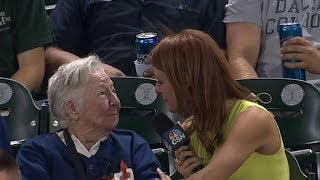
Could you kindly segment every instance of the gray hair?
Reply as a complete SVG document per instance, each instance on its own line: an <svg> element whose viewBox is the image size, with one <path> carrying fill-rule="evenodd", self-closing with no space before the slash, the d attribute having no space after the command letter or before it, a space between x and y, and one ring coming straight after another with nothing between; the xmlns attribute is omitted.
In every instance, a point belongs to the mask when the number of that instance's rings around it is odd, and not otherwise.
<svg viewBox="0 0 320 180"><path fill-rule="evenodd" d="M84 92L85 84L90 74L91 74L97 71L103 70L102 66L103 64L97 56L88 56L88 57L81 59L76 60L61 66L59 68L53 75L49 80L48 89L48 99L50 107L51 112L54 118L58 121L61 128L65 128L68 127L70 118L64 108L64 103L69 100L76 102L81 102L81 94L79 94Z"/></svg>

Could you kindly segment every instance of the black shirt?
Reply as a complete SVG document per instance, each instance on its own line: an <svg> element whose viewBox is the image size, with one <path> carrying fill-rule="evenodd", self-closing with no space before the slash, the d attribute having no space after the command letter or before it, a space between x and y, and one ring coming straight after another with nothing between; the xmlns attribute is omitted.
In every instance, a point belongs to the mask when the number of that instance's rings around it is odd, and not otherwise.
<svg viewBox="0 0 320 180"><path fill-rule="evenodd" d="M127 75L135 75L135 70L133 62L136 58L135 35L141 32L156 32L161 39L168 31L175 32L188 28L202 30L212 36L218 43L220 47L225 48L225 26L222 21L224 17L224 6L228 0L60 0L54 10L50 15L50 22L57 39L57 44L60 48L80 56L84 56L88 54L95 54L101 57L105 63L109 64L119 69Z"/></svg>

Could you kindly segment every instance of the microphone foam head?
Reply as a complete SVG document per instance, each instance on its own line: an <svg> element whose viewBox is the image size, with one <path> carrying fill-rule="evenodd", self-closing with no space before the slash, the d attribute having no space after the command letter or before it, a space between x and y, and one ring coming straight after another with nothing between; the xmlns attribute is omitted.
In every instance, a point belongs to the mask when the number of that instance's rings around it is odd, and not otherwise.
<svg viewBox="0 0 320 180"><path fill-rule="evenodd" d="M174 124L168 116L163 113L159 113L155 115L152 120L152 124L153 128L157 131L158 134L162 134L174 126Z"/></svg>

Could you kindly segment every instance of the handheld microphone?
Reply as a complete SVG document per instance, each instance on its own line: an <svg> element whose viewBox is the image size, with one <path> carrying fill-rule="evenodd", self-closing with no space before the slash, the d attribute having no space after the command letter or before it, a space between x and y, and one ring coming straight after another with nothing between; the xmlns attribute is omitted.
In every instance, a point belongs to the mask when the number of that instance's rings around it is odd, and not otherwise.
<svg viewBox="0 0 320 180"><path fill-rule="evenodd" d="M172 148L172 152L176 150L180 147L184 145L188 145L190 147L191 145L189 144L190 140L189 136L187 134L184 130L180 125L181 124L174 124L166 115L162 113L158 113L153 117L152 121L152 125L153 127L156 131L169 145ZM197 167L193 170L196 172L202 169L204 167L202 164Z"/></svg>

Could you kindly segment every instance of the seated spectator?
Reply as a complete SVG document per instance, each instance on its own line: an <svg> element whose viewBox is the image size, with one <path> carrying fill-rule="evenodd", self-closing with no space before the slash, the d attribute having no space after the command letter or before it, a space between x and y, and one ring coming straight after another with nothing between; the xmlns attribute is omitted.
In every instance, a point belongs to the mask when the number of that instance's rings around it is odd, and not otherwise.
<svg viewBox="0 0 320 180"><path fill-rule="evenodd" d="M224 6L228 0L179 0L175 1L171 0L147 0L149 1L137 0L130 1L124 0L92 1L87 0L60 0L50 16L50 23L57 40L57 47L51 46L46 49L46 55L49 68L53 71L57 69L60 65L64 63L92 53L102 57L104 63L112 66L104 65L108 74L115 75L136 75L134 63L136 56L135 37L138 33L145 32L156 32L161 38L165 29L176 32L188 28L198 29L206 32L216 39L221 47L225 49L225 27L223 22L224 12Z"/></svg>
<svg viewBox="0 0 320 180"><path fill-rule="evenodd" d="M17 165L13 157L8 153L4 151L0 150L0 179L3 180L21 180L21 175Z"/></svg>
<svg viewBox="0 0 320 180"><path fill-rule="evenodd" d="M12 151L10 145L9 139L8 137L7 126L4 118L0 115L0 150L3 150L7 152L12 153Z"/></svg>
<svg viewBox="0 0 320 180"><path fill-rule="evenodd" d="M147 142L134 132L125 130L113 129L117 126L119 119L120 103L110 78L105 72L102 67L102 63L94 56L90 56L86 58L77 60L61 66L49 80L48 93L48 99L53 116L58 120L60 125L64 129L47 135L41 136L28 140L21 148L17 156L17 161L24 179L97 179L115 177L123 179L131 178L140 179L153 179L158 176L156 170L159 165L158 160L152 152Z"/></svg>
<svg viewBox="0 0 320 180"><path fill-rule="evenodd" d="M215 179L276 180L289 180L289 170L283 143L279 129L272 115L264 108L248 99L250 92L234 80L227 68L227 61L217 44L209 35L197 30L185 30L177 34L166 37L154 48L151 54L151 58L155 71L155 78L157 79L156 92L162 95L167 104L170 111L192 116L189 120L185 121L183 125L190 135L190 145L178 148L175 152L177 170L188 180ZM193 172L201 163L205 166L201 171Z"/></svg>
<svg viewBox="0 0 320 180"><path fill-rule="evenodd" d="M18 81L27 87L31 92L40 87L44 74L45 64L44 45L52 42L51 33L49 29L48 21L44 5L43 0L30 0L26 1L16 0L2 0L0 6L0 37L1 41L0 46L0 77L11 78Z"/></svg>
<svg viewBox="0 0 320 180"><path fill-rule="evenodd" d="M313 50L319 50L320 46L320 25L319 21L320 9L320 1L307 1L285 0L230 0L226 6L226 16L224 20L226 24L227 32L228 59L230 63L231 72L235 78L260 77L282 77L282 69L280 53L280 42L278 32L279 24L290 22L299 22L302 28L303 36L309 42L296 46L292 46L297 56L297 60L305 60L305 53L301 52L301 48L306 49L310 49L311 53L317 53ZM320 79L320 76L310 73L306 73L307 80L311 80ZM253 71L256 70L257 74Z"/></svg>

